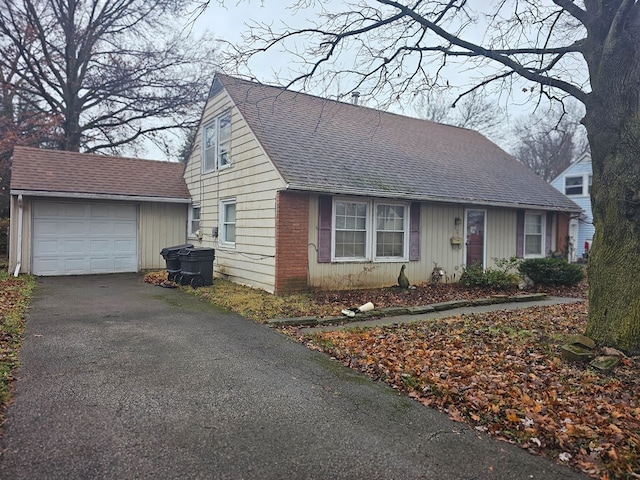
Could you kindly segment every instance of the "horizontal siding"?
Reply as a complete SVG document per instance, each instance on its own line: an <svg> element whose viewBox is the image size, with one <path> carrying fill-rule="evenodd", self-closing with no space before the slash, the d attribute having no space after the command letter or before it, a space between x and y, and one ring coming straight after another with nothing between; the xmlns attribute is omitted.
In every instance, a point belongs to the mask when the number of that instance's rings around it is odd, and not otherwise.
<svg viewBox="0 0 640 480"><path fill-rule="evenodd" d="M231 141L231 167L201 175L201 155L202 127L233 105L227 94L223 92L208 101L202 121L194 142L194 149L188 161L184 176L193 201L201 206L201 229L204 234L202 241L190 240L198 245L216 248L214 267L216 275L238 283L251 286L273 292L275 285L275 242L276 192L286 187L282 180L237 109L232 108ZM219 227L219 204L222 199L236 198L236 238L235 249L220 245L212 233L213 227Z"/></svg>

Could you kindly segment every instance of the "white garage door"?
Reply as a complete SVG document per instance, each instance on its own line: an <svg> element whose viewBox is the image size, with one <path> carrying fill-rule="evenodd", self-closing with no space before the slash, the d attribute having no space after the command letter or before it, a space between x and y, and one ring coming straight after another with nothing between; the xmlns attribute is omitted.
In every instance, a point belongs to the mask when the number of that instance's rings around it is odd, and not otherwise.
<svg viewBox="0 0 640 480"><path fill-rule="evenodd" d="M42 201L33 203L33 258L32 273L39 275L65 275L132 272L137 271L137 209L136 205L115 203L65 202Z"/></svg>

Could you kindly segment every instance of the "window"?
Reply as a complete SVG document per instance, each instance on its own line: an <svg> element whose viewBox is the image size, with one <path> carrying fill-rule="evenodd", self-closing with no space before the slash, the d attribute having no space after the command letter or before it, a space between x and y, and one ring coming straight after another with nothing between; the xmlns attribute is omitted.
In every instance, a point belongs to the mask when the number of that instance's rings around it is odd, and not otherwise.
<svg viewBox="0 0 640 480"><path fill-rule="evenodd" d="M592 175L589 175L588 178L588 194L591 194L592 182Z"/></svg>
<svg viewBox="0 0 640 480"><path fill-rule="evenodd" d="M407 242L408 206L404 204L386 204L369 201L351 201L336 199L333 205L333 259L337 261L370 260L372 256L376 260L406 260ZM372 220L370 212L374 212Z"/></svg>
<svg viewBox="0 0 640 480"><path fill-rule="evenodd" d="M403 259L405 256L405 239L406 223L405 206L401 205L388 205L378 204L376 207L376 247L375 257L379 258L383 257L388 258L399 258Z"/></svg>
<svg viewBox="0 0 640 480"><path fill-rule="evenodd" d="M189 225L188 232L189 236L194 236L196 231L200 230L200 219L201 209L199 205L191 205L189 212Z"/></svg>
<svg viewBox="0 0 640 480"><path fill-rule="evenodd" d="M219 241L224 244L234 245L236 241L236 202L234 198L230 200L224 200L221 202L220 213L220 222L221 228Z"/></svg>
<svg viewBox="0 0 640 480"><path fill-rule="evenodd" d="M565 195L583 195L583 176L578 176L576 177L565 177Z"/></svg>
<svg viewBox="0 0 640 480"><path fill-rule="evenodd" d="M334 257L337 259L366 259L368 255L367 234L368 214L368 203L336 201L334 205L335 213L335 226Z"/></svg>
<svg viewBox="0 0 640 480"><path fill-rule="evenodd" d="M530 257L539 257L543 256L543 240L544 236L543 225L543 214L537 213L526 213L524 224L525 229L524 242L524 254L525 258Z"/></svg>
<svg viewBox="0 0 640 480"><path fill-rule="evenodd" d="M212 122L204 126L203 131L203 157L202 168L203 172L210 172L230 165L231 116L231 111L226 111Z"/></svg>

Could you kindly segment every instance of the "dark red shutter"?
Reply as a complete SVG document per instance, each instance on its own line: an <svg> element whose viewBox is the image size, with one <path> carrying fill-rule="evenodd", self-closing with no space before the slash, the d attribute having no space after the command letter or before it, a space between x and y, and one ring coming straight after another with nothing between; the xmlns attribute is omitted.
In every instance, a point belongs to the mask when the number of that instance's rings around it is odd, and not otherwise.
<svg viewBox="0 0 640 480"><path fill-rule="evenodd" d="M545 256L551 256L552 239L553 215L551 212L547 212L546 214L545 247Z"/></svg>
<svg viewBox="0 0 640 480"><path fill-rule="evenodd" d="M331 239L332 217L332 200L331 196L321 195L318 200L318 235L317 258L318 263L326 263L331 262Z"/></svg>
<svg viewBox="0 0 640 480"><path fill-rule="evenodd" d="M413 202L410 206L410 217L409 250L409 261L416 261L420 260L420 202Z"/></svg>
<svg viewBox="0 0 640 480"><path fill-rule="evenodd" d="M517 211L516 236L516 255L519 259L524 257L524 228L525 212L521 210Z"/></svg>

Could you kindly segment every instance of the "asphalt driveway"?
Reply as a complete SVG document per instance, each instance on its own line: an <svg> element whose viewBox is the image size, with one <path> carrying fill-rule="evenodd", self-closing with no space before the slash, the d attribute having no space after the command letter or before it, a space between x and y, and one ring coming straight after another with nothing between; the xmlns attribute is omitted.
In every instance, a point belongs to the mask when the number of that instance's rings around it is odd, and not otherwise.
<svg viewBox="0 0 640 480"><path fill-rule="evenodd" d="M8 413L0 460L0 479L381 479L567 479L587 478L503 442L496 441L394 392L391 388L344 368L321 353L314 352L267 327L217 309L184 292L143 284L139 275L126 275L40 278L27 321L26 336L20 358L15 400Z"/></svg>

